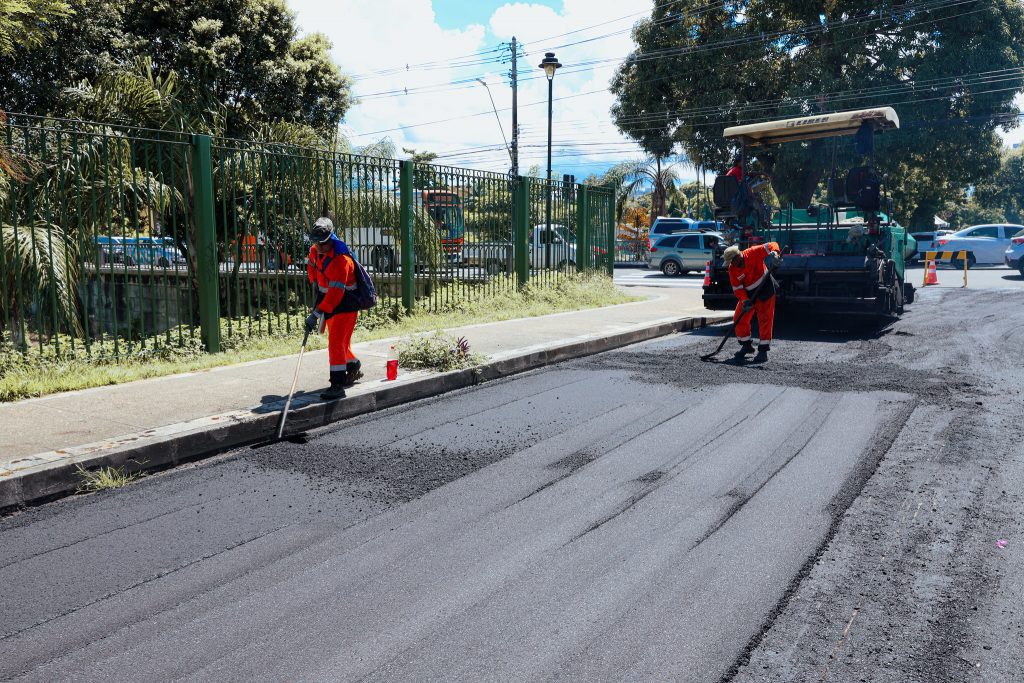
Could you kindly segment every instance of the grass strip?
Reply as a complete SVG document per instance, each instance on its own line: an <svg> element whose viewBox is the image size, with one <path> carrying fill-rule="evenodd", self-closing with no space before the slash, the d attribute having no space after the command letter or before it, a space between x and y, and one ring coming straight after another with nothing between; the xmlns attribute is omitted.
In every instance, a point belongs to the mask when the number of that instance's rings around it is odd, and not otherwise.
<svg viewBox="0 0 1024 683"><path fill-rule="evenodd" d="M100 345L95 345L89 355L84 354L79 341L77 351L54 356L49 345L41 352L36 348L27 355L9 346L0 347L0 402L195 371L296 353L301 342L304 313L298 312L289 317L289 326L277 321L278 331L272 334L246 336L242 332L244 325L234 324L234 336L224 338L225 352L211 355L202 350L197 334L183 345L168 345L134 348L121 341L121 353L116 357ZM392 310L386 315L363 315L356 329L354 343L442 330L466 325L540 316L555 313L589 309L641 300L616 288L607 277L564 277L559 283L519 291L511 289L475 301L454 303L439 312L418 312L408 315ZM326 348L327 336L311 336L306 350ZM71 345L62 343L65 350Z"/></svg>

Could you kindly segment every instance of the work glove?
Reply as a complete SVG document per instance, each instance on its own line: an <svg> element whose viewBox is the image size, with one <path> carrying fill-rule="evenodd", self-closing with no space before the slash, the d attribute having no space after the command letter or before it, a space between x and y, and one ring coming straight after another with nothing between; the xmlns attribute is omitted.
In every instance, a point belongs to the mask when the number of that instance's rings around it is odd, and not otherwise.
<svg viewBox="0 0 1024 683"><path fill-rule="evenodd" d="M770 270L775 270L780 266L782 262L782 258L780 254L776 251L772 251L765 257L765 266Z"/></svg>
<svg viewBox="0 0 1024 683"><path fill-rule="evenodd" d="M310 333L317 332L322 328L324 317L324 313L318 310L314 310L306 319L306 331Z"/></svg>
<svg viewBox="0 0 1024 683"><path fill-rule="evenodd" d="M744 313L748 312L753 309L755 304L753 299L747 299L742 302L742 310Z"/></svg>

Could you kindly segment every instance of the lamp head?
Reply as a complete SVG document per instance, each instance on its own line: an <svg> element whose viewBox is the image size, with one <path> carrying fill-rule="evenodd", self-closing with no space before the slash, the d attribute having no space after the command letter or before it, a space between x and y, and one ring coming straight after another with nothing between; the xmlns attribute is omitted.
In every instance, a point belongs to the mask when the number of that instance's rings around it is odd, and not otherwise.
<svg viewBox="0 0 1024 683"><path fill-rule="evenodd" d="M543 69L549 81L553 79L556 70L562 66L558 61L553 52L547 52L539 67Z"/></svg>

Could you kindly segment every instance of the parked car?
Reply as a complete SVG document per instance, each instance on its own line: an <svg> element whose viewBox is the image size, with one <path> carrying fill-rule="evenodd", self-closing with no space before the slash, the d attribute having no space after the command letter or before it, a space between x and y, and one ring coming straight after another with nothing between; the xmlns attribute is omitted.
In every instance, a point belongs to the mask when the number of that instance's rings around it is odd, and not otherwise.
<svg viewBox="0 0 1024 683"><path fill-rule="evenodd" d="M702 271L708 261L712 260L715 249L723 239L721 233L689 231L683 234L660 236L652 246L648 258L647 267L651 269L659 269L667 276L684 275L692 271Z"/></svg>
<svg viewBox="0 0 1024 683"><path fill-rule="evenodd" d="M910 261L915 261L924 258L925 253L929 251L936 251L939 249L938 244L938 239L954 233L952 230L935 230L935 231L911 233L917 243L917 249L915 254L911 257Z"/></svg>
<svg viewBox="0 0 1024 683"><path fill-rule="evenodd" d="M967 268L972 267L976 264L1003 264L1005 260L1005 253L1014 235L1024 228L1020 225L988 224L970 227L938 239L938 249L944 251L968 251ZM957 268L963 268L964 264L958 258L950 262Z"/></svg>
<svg viewBox="0 0 1024 683"><path fill-rule="evenodd" d="M1023 278L1024 276L1024 228L1023 228L1011 236L1011 241L1010 245L1006 250L1004 256L1005 263L1009 268L1018 270Z"/></svg>
<svg viewBox="0 0 1024 683"><path fill-rule="evenodd" d="M721 224L713 220L703 221L697 221L693 219L680 217L666 217L662 216L656 218L649 232L648 241L648 247L652 246L658 237L671 234L676 234L686 231L717 231L721 229Z"/></svg>

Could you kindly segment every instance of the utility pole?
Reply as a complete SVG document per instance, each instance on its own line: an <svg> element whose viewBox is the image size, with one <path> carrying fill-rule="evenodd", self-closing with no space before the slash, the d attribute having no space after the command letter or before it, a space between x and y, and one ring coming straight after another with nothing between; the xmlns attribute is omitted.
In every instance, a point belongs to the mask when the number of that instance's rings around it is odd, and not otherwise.
<svg viewBox="0 0 1024 683"><path fill-rule="evenodd" d="M518 154L518 140L519 134L517 110L517 63L518 49L516 37L514 35L511 40L511 56L512 60L511 65L512 109L512 136L511 149L512 165L511 174L514 178L519 175Z"/></svg>

